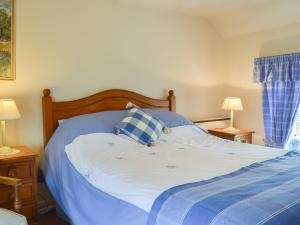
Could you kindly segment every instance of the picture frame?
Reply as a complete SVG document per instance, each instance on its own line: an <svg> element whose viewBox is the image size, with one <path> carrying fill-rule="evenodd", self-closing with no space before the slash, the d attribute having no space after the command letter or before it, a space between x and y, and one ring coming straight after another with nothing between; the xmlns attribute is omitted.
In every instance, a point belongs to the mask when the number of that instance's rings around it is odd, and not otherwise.
<svg viewBox="0 0 300 225"><path fill-rule="evenodd" d="M15 59L15 0L0 0L0 80L16 80Z"/></svg>

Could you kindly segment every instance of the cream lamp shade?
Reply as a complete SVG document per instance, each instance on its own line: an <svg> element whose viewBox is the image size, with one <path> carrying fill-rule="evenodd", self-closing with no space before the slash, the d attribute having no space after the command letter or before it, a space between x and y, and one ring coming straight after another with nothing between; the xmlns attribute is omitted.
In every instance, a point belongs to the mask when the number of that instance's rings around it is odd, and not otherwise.
<svg viewBox="0 0 300 225"><path fill-rule="evenodd" d="M1 125L2 143L2 147L0 147L0 155L13 154L19 153L17 152L20 150L9 148L11 147L6 146L6 125L4 121L17 119L21 117L18 109L14 100L10 99L0 99L0 117Z"/></svg>
<svg viewBox="0 0 300 225"><path fill-rule="evenodd" d="M21 117L18 109L14 100L10 99L1 99L0 102L0 121L12 120L17 119Z"/></svg>
<svg viewBox="0 0 300 225"><path fill-rule="evenodd" d="M234 114L234 110L241 111L243 110L243 107L241 99L237 97L226 97L223 103L222 108L222 109L226 110L230 110L230 126L223 130L231 132L239 131L239 130L233 127Z"/></svg>
<svg viewBox="0 0 300 225"><path fill-rule="evenodd" d="M228 97L226 98L225 98L222 108L222 109L227 110L234 110L239 111L243 110L243 106L240 98L234 97Z"/></svg>

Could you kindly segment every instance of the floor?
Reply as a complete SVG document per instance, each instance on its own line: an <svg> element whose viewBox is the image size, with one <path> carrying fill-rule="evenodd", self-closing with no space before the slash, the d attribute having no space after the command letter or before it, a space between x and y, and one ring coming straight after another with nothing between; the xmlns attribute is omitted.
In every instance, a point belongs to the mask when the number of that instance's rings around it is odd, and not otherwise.
<svg viewBox="0 0 300 225"><path fill-rule="evenodd" d="M52 212L49 212L41 216L40 216L39 220L39 224L42 225L69 225L69 224L62 220L58 217L57 216L55 211L50 211Z"/></svg>

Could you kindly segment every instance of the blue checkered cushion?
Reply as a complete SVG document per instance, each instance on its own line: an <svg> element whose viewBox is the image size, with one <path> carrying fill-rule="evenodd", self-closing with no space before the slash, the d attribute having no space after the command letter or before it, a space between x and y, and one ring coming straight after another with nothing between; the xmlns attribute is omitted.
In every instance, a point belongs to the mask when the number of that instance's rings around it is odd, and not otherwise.
<svg viewBox="0 0 300 225"><path fill-rule="evenodd" d="M130 108L126 117L116 126L117 134L122 133L132 138L140 143L148 146L152 146L155 145L161 134L165 126L163 122L154 118L154 117L146 113L137 107L130 107Z"/></svg>

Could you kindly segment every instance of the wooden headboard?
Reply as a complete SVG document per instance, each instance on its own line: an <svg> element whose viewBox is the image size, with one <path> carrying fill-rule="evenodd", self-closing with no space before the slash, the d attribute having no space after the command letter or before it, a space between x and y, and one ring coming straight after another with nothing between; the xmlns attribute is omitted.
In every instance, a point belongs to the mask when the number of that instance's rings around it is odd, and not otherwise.
<svg viewBox="0 0 300 225"><path fill-rule="evenodd" d="M167 110L176 112L176 101L174 93L171 89L167 98L162 100L150 98L137 93L125 90L116 89L106 90L90 96L81 99L69 101L59 102L54 102L51 96L51 91L48 89L44 89L42 101L43 113L44 146L46 145L57 127L58 127L58 120L68 119L69 118L80 115L104 111L119 110L124 110L128 102L132 102L142 108L153 108Z"/></svg>

